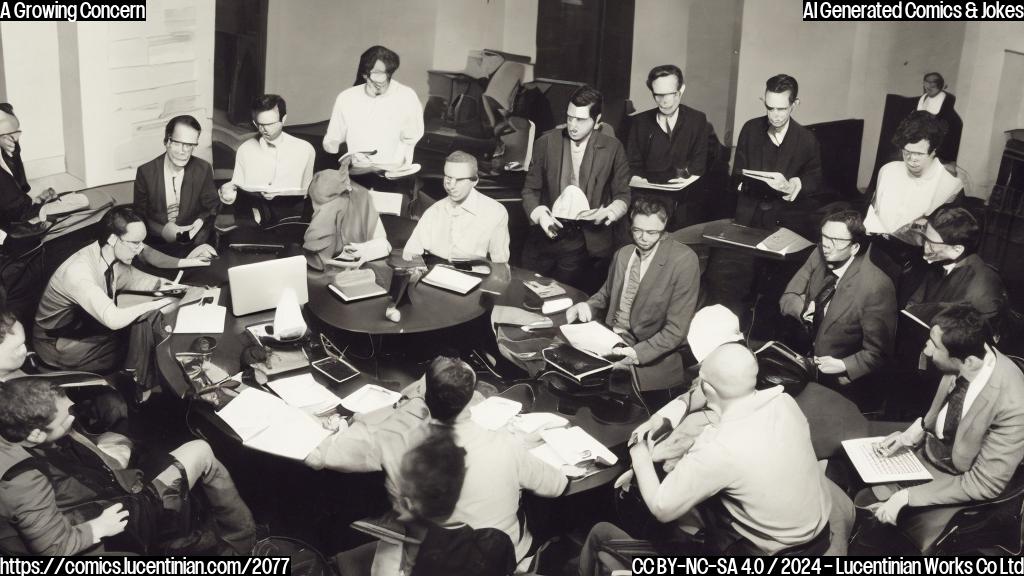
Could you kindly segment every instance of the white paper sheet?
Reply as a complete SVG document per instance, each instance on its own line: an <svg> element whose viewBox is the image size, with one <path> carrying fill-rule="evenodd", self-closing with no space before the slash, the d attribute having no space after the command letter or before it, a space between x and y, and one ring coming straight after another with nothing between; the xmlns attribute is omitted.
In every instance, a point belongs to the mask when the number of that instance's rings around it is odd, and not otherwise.
<svg viewBox="0 0 1024 576"><path fill-rule="evenodd" d="M402 207L403 195L398 193L382 192L371 190L370 193L374 206L378 213L400 216Z"/></svg>
<svg viewBox="0 0 1024 576"><path fill-rule="evenodd" d="M362 413L371 412L378 409L392 405L401 398L401 394L373 384L367 384L343 399L342 398L341 405L351 412L358 413Z"/></svg>
<svg viewBox="0 0 1024 576"><path fill-rule="evenodd" d="M330 434L317 420L273 395L253 388L246 388L224 408L216 413L242 438L244 445L268 453L299 460L304 458Z"/></svg>
<svg viewBox="0 0 1024 576"><path fill-rule="evenodd" d="M267 385L289 405L300 408L312 408L317 412L329 409L340 404L342 400L333 393L315 380L311 374L306 373L270 381Z"/></svg>
<svg viewBox="0 0 1024 576"><path fill-rule="evenodd" d="M467 293L481 283L482 280L478 277L466 274L444 266L435 266L427 275L423 277L423 282L462 294Z"/></svg>
<svg viewBox="0 0 1024 576"><path fill-rule="evenodd" d="M592 460L608 465L614 465L617 461L617 457L606 447L578 426L563 428L544 430L540 432L541 436L548 445L568 464L575 465Z"/></svg>
<svg viewBox="0 0 1024 576"><path fill-rule="evenodd" d="M492 396L471 408L471 416L473 421L482 427L491 430L497 430L503 428L511 419L522 411L522 403L497 396Z"/></svg>
<svg viewBox="0 0 1024 576"><path fill-rule="evenodd" d="M563 335L573 347L601 356L609 355L615 345L624 343L622 338L596 320L584 323L562 325L560 329Z"/></svg>

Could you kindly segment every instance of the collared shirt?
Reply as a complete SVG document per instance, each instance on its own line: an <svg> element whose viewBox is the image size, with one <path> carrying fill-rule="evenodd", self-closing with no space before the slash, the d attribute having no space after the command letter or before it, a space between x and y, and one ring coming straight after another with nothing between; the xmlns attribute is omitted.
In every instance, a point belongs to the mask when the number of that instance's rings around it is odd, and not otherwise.
<svg viewBox="0 0 1024 576"><path fill-rule="evenodd" d="M640 260L640 279L641 283L653 259L654 256L661 244L661 240L645 255ZM625 277L623 283L623 288L618 307L621 310L623 306L623 298L625 295L625 286L629 279L629 275L634 263L638 257L638 250L634 249L631 254L626 266L625 273Z"/></svg>
<svg viewBox="0 0 1024 576"><path fill-rule="evenodd" d="M658 115L658 124L667 134L674 129L679 115L679 109L677 108L672 114L667 116L660 113Z"/></svg>
<svg viewBox="0 0 1024 576"><path fill-rule="evenodd" d="M175 166L165 157L163 169L165 188L165 192L168 220L170 222L175 222L180 208L180 201L182 185L185 172L184 168L179 168Z"/></svg>
<svg viewBox="0 0 1024 576"><path fill-rule="evenodd" d="M776 133L769 120L768 126L769 126L767 131L770 141L777 146L780 146L784 140L790 125L790 121L786 122L781 131L777 132Z"/></svg>
<svg viewBox="0 0 1024 576"><path fill-rule="evenodd" d="M970 382L966 393L960 417L961 422L975 400L987 384L994 370L997 357L987 345L986 352L983 362L983 366ZM948 403L938 412L935 423L935 436L943 440L943 431L948 408ZM945 385L949 386L951 392L957 376L953 375L946 379Z"/></svg>
<svg viewBox="0 0 1024 576"><path fill-rule="evenodd" d="M848 269L856 256L851 256L843 265L835 269L830 269L830 273L836 276L836 290L838 290L838 286L841 279ZM809 301L806 312L803 315L804 320L812 323L816 304L813 299ZM833 297L826 303L824 312L826 315L831 302L834 297L834 292ZM816 295L809 295L813 298Z"/></svg>
<svg viewBox="0 0 1024 576"><path fill-rule="evenodd" d="M312 179L315 156L315 152L311 144L283 131L278 138L272 142L267 141L264 137L248 140L239 146L236 156L232 183L243 190L247 186L264 187L279 190L307 190Z"/></svg>
<svg viewBox="0 0 1024 576"><path fill-rule="evenodd" d="M440 200L428 208L419 221L405 247L406 252L420 254L426 251L445 259L474 257L487 258L496 263L508 262L510 256L508 222L508 212L502 204L480 193L474 187L463 202L457 205L447 198Z"/></svg>
<svg viewBox="0 0 1024 576"><path fill-rule="evenodd" d="M890 162L880 169L876 196L865 222L866 230L871 233L892 233L921 217L929 215L938 207L952 200L963 187L962 181L950 174L936 156L922 172L920 177L911 176L903 161Z"/></svg>
<svg viewBox="0 0 1024 576"><path fill-rule="evenodd" d="M341 92L336 99L323 143L327 152L336 153L341 142L348 142L348 152L367 152L377 150L371 158L377 164L402 163L411 159L414 146L424 134L423 109L414 90L392 79L386 92L373 98L366 93L364 84L353 86Z"/></svg>
<svg viewBox="0 0 1024 576"><path fill-rule="evenodd" d="M916 110L924 110L934 115L938 114L946 97L946 91L942 91L934 97L930 97L926 94L922 95L918 102Z"/></svg>
<svg viewBox="0 0 1024 576"><path fill-rule="evenodd" d="M571 184L579 186L579 178L582 161L585 154L590 137L589 133L588 136L581 142L570 141L571 162L573 171L571 179Z"/></svg>
<svg viewBox="0 0 1024 576"><path fill-rule="evenodd" d="M944 276L947 276L964 261L960 260L958 261L954 261L942 266L944 270Z"/></svg>

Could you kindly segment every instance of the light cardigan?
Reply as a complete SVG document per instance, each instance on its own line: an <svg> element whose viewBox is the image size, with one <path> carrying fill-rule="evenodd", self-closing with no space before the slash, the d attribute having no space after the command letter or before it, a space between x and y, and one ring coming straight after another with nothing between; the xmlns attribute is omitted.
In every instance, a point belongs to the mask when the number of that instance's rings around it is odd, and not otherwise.
<svg viewBox="0 0 1024 576"><path fill-rule="evenodd" d="M903 161L894 161L883 166L879 172L877 192L873 204L874 217L868 217L864 222L869 233L894 233L904 226L921 217L930 215L936 208L951 201L963 187L962 182L946 170L937 158L933 158L931 164L927 166L920 177L910 176Z"/></svg>

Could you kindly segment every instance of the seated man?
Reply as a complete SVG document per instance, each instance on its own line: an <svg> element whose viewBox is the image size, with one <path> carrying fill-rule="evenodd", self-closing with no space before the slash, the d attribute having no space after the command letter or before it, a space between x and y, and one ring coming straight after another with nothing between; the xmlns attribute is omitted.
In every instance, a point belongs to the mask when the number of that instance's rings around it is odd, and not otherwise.
<svg viewBox="0 0 1024 576"><path fill-rule="evenodd" d="M157 341L165 336L161 316L153 313L177 301L171 298L160 298L132 305L118 305L116 297L119 290L155 291L183 287L133 268L132 262L144 247L145 225L131 207L119 206L110 210L101 221L101 238L81 249L59 266L44 290L35 319L33 335L34 349L45 363L63 369L108 373L124 364L135 370L135 377L140 387L138 393L145 396L156 383L154 349ZM127 337L127 354L123 353Z"/></svg>
<svg viewBox="0 0 1024 576"><path fill-rule="evenodd" d="M14 114L13 107L7 103L0 103L0 227L7 228L13 222L27 221L38 215L42 203L56 196L53 189L49 188L41 192L33 193L27 179L21 156L20 138L22 133L19 120Z"/></svg>
<svg viewBox="0 0 1024 576"><path fill-rule="evenodd" d="M213 216L219 204L217 191L214 185L212 166L204 160L193 157L193 151L198 146L201 129L199 122L193 116L183 115L172 118L166 125L164 143L167 152L138 167L134 187L134 207L145 223L149 242L165 251L185 253L195 246L206 242L210 236Z"/></svg>
<svg viewBox="0 0 1024 576"><path fill-rule="evenodd" d="M681 351L689 325L695 311L700 285L699 263L694 252L686 246L664 236L668 218L667 210L661 200L639 196L634 202L630 217L633 244L617 250L605 284L587 301L576 304L565 313L568 322L593 320L596 310L604 312L603 322L624 338L625 343L616 349L625 357L619 362L626 366L635 366L637 385L645 397L651 409L657 409L672 398L683 381L684 366Z"/></svg>
<svg viewBox="0 0 1024 576"><path fill-rule="evenodd" d="M401 478L399 465L404 454L428 434L431 419L454 427L456 443L466 450L466 476L458 503L449 521L465 523L474 528L496 528L508 534L515 546L517 562L523 563L532 544L532 536L516 517L523 488L545 497L559 496L568 488L568 482L561 472L530 454L521 442L505 432L485 430L471 420L469 406L482 398L476 390L476 374L462 361L439 357L431 363L423 380L414 383L403 391L404 398L393 411L383 410L354 418L353 426L340 430L327 439L305 459L308 466L344 472L385 471L386 486L393 502L397 501L397 489ZM382 542L376 545L376 555L372 562L374 574L396 574L399 567L400 549L396 546ZM345 554L353 557L345 562L364 566L368 564L373 544Z"/></svg>
<svg viewBox="0 0 1024 576"><path fill-rule="evenodd" d="M700 521L708 527L709 544L716 553L770 555L786 548L807 544L827 529L832 504L827 480L819 468L811 444L807 421L792 398L779 387L756 391L757 363L752 353L739 343L719 345L703 362L700 373L701 387L711 411L717 416L717 423L710 424L664 480L660 482L652 460L652 442L650 434L638 439L630 448L633 469L642 498L654 517L663 523L692 518L699 505ZM591 574L602 539L628 537L624 532L599 525L591 533L581 555L580 574Z"/></svg>
<svg viewBox="0 0 1024 576"><path fill-rule="evenodd" d="M170 453L171 460L159 463L143 454L132 458L130 441L123 436L107 434L97 443L71 428L75 417L71 414L72 402L46 380L26 377L0 384L0 395L5 399L0 408L0 509L0 548L6 554L36 554L60 556L83 553L128 529L127 538L118 541L151 545L141 552L159 551L162 537L175 537L177 525L188 522L187 498L182 494L182 479L190 489L200 481L213 513L218 534L225 545L220 552L248 555L255 542L255 526L252 515L238 493L227 469L216 459L206 441L196 440L180 446ZM133 502L131 516L123 503ZM153 541L144 542L146 533L154 535ZM112 541L111 550L120 549Z"/></svg>
<svg viewBox="0 0 1024 576"><path fill-rule="evenodd" d="M257 137L241 143L236 153L234 170L230 181L221 186L219 193L221 201L226 204L234 204L239 189L260 193L279 212L301 215L304 198L313 176L315 152L311 144L283 131L287 115L286 101L280 95L266 94L256 97L251 106L252 123L258 131ZM287 193L289 197L278 197L283 193Z"/></svg>
<svg viewBox="0 0 1024 576"><path fill-rule="evenodd" d="M968 304L956 304L934 317L924 353L943 375L930 408L923 419L919 418L904 431L891 434L876 447L881 455L888 456L905 447L913 449L934 477L932 481L906 488L897 486L890 490L858 494L858 502L863 505L876 497L886 500L874 510L875 517L885 524L896 524L902 509L909 507L899 519L900 527L921 550L928 549L958 508L951 506L936 506L984 501L999 496L1024 457L1024 375L1015 363L990 345L982 315Z"/></svg>
<svg viewBox="0 0 1024 576"><path fill-rule="evenodd" d="M808 330L821 383L827 385L847 385L881 369L892 355L897 312L895 290L889 277L872 263L866 254L866 236L861 217L856 211L846 210L828 214L822 222L820 249L814 250L786 287L780 302L781 313L800 321Z"/></svg>
<svg viewBox="0 0 1024 576"><path fill-rule="evenodd" d="M425 211L404 248L403 255L405 259L428 252L434 255L448 260L461 259L488 259L496 263L507 263L509 258L508 212L502 204L476 190L474 186L479 179L477 160L472 155L456 150L447 157L444 168L444 187L448 197L433 204Z"/></svg>
<svg viewBox="0 0 1024 576"><path fill-rule="evenodd" d="M900 237L921 218L930 215L936 208L953 200L963 188L962 182L948 172L936 156L936 152L942 145L946 129L937 118L925 111L915 111L900 123L891 141L901 151L903 160L887 163L879 170L877 187L874 200L868 209L865 225L868 232L874 234L894 234Z"/></svg>
<svg viewBox="0 0 1024 576"><path fill-rule="evenodd" d="M589 86L581 86L571 95L567 108L567 127L548 131L535 142L532 162L522 190L523 206L530 221L538 226L530 226L522 255L523 267L584 290L595 289L604 277L604 266L614 247L613 223L626 215L630 198L628 161L621 142L595 129L600 125L603 98L600 92ZM572 207L567 217L574 220L578 215L576 208L592 210L585 221L577 221L570 225L563 225L552 212L558 202Z"/></svg>

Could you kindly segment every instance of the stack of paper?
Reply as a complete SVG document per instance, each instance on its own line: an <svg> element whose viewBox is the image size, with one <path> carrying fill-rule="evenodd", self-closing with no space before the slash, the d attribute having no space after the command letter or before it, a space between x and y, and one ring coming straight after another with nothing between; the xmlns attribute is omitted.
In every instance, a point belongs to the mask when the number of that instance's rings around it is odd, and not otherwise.
<svg viewBox="0 0 1024 576"><path fill-rule="evenodd" d="M481 278L466 274L444 266L434 266L426 276L421 280L428 284L464 295L481 283Z"/></svg>
<svg viewBox="0 0 1024 576"><path fill-rule="evenodd" d="M814 244L788 228L782 227L757 244L756 249L768 251L784 255L799 252L809 247L815 245Z"/></svg>
<svg viewBox="0 0 1024 576"><path fill-rule="evenodd" d="M178 311L174 332L180 334L223 334L225 325L226 307L218 305L220 294L220 288L215 288L203 290L192 287L187 292Z"/></svg>
<svg viewBox="0 0 1024 576"><path fill-rule="evenodd" d="M273 395L254 388L246 388L224 408L216 413L242 438L243 445L269 453L298 460L302 460L330 434L314 418Z"/></svg>
<svg viewBox="0 0 1024 576"><path fill-rule="evenodd" d="M617 457L606 447L578 426L568 428L561 428L542 430L540 433L545 443L565 464L573 466L593 461L606 465L613 465L617 463Z"/></svg>
<svg viewBox="0 0 1024 576"><path fill-rule="evenodd" d="M311 374L306 373L270 381L268 385L278 396L291 406L319 413L329 410L341 404L341 399L315 380Z"/></svg>
<svg viewBox="0 0 1024 576"><path fill-rule="evenodd" d="M880 456L875 451L875 445L883 441L883 436L845 440L841 443L864 482L869 483L880 483L927 480L933 480L932 475L924 466L913 451L904 450L889 457Z"/></svg>
<svg viewBox="0 0 1024 576"><path fill-rule="evenodd" d="M348 410L354 413L365 413L374 411L378 409L393 405L402 397L401 393L392 391L377 385L372 384L368 384L341 400L341 405Z"/></svg>
<svg viewBox="0 0 1024 576"><path fill-rule="evenodd" d="M515 430L523 433L528 434L544 429L562 427L568 425L568 420L565 418L556 414L545 412L538 412L534 413L519 414L512 419L512 425Z"/></svg>
<svg viewBox="0 0 1024 576"><path fill-rule="evenodd" d="M522 404L512 400L496 396L492 396L471 408L471 416L473 421L480 426L489 430L497 430L503 428L511 419L522 411Z"/></svg>
<svg viewBox="0 0 1024 576"><path fill-rule="evenodd" d="M597 321L591 321L586 323L562 325L560 329L563 335L573 347L600 356L610 355L615 345L624 343L621 337Z"/></svg>

